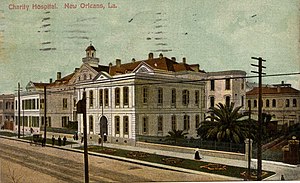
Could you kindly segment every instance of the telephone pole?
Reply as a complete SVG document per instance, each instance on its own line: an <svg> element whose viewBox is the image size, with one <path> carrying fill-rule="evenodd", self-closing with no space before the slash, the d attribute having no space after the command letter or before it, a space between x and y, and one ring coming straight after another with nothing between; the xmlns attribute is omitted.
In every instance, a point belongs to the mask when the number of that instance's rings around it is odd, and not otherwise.
<svg viewBox="0 0 300 183"><path fill-rule="evenodd" d="M251 57L251 59L259 60L258 61L258 65L252 64L251 65L255 67L258 67L258 72L256 71L250 71L258 74L259 83L259 87L258 106L258 122L259 124L257 138L257 180L260 181L262 180L262 146L261 142L262 138L262 74L266 74L262 72L262 69L267 67L262 65L263 60L264 62L267 60L265 60L260 57L256 58L257 57Z"/></svg>
<svg viewBox="0 0 300 183"><path fill-rule="evenodd" d="M20 107L20 84L18 81L18 138L20 138L20 122L21 122L20 118L21 114Z"/></svg>
<svg viewBox="0 0 300 183"><path fill-rule="evenodd" d="M89 173L88 158L87 141L87 126L86 109L86 92L84 89L82 100L79 100L77 104L77 113L82 114L83 114L83 131L84 149L84 161L85 179L85 183L89 183Z"/></svg>
<svg viewBox="0 0 300 183"><path fill-rule="evenodd" d="M46 85L44 85L44 140L43 138L44 142L44 146L46 146L46 137L47 131L46 133L47 127L46 129L47 123L47 99L46 95L47 97L46 92Z"/></svg>

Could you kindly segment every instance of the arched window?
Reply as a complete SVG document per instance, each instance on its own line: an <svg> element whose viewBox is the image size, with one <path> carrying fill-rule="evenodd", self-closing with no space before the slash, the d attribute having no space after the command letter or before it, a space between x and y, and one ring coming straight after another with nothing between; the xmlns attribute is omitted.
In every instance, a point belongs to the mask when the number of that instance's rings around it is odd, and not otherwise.
<svg viewBox="0 0 300 183"><path fill-rule="evenodd" d="M116 106L120 105L120 88L115 88L115 104Z"/></svg>
<svg viewBox="0 0 300 183"><path fill-rule="evenodd" d="M172 129L173 131L177 129L176 118L175 114L174 116L173 114L171 117L171 121L172 125L171 123Z"/></svg>
<svg viewBox="0 0 300 183"><path fill-rule="evenodd" d="M225 102L226 106L230 106L230 96L226 96L226 100L225 98L226 104Z"/></svg>
<svg viewBox="0 0 300 183"><path fill-rule="evenodd" d="M162 132L163 130L163 117L162 116L158 116L158 123L157 128L158 126L158 132Z"/></svg>
<svg viewBox="0 0 300 183"><path fill-rule="evenodd" d="M128 87L124 87L123 90L123 104L125 105L129 105L129 88Z"/></svg>
<svg viewBox="0 0 300 183"><path fill-rule="evenodd" d="M257 106L257 100L254 100L254 108L258 107Z"/></svg>
<svg viewBox="0 0 300 183"><path fill-rule="evenodd" d="M93 92L91 89L89 92L89 106L92 107L93 107L93 100L94 100L93 96Z"/></svg>
<svg viewBox="0 0 300 183"><path fill-rule="evenodd" d="M158 96L158 105L162 105L163 103L163 88L158 88L158 94L157 92Z"/></svg>
<svg viewBox="0 0 300 183"><path fill-rule="evenodd" d="M90 132L93 132L94 123L93 120L93 116L89 116L89 126Z"/></svg>
<svg viewBox="0 0 300 183"><path fill-rule="evenodd" d="M119 116L115 116L115 134L120 134L120 117Z"/></svg>
<svg viewBox="0 0 300 183"><path fill-rule="evenodd" d="M185 106L189 104L189 91L187 90L183 90L182 93L182 104Z"/></svg>
<svg viewBox="0 0 300 183"><path fill-rule="evenodd" d="M290 107L290 103L289 99L286 99L286 107Z"/></svg>
<svg viewBox="0 0 300 183"><path fill-rule="evenodd" d="M123 131L125 135L128 135L129 133L129 120L128 116L124 116L123 119L123 129L124 127Z"/></svg>
<svg viewBox="0 0 300 183"><path fill-rule="evenodd" d="M272 107L276 107L276 100L274 98L272 101Z"/></svg>
<svg viewBox="0 0 300 183"><path fill-rule="evenodd" d="M190 128L190 116L186 115L184 115L184 130L188 131Z"/></svg>
<svg viewBox="0 0 300 183"><path fill-rule="evenodd" d="M297 100L295 99L293 99L293 107L297 107Z"/></svg>
<svg viewBox="0 0 300 183"><path fill-rule="evenodd" d="M270 102L268 98L266 101L266 107L270 107Z"/></svg>

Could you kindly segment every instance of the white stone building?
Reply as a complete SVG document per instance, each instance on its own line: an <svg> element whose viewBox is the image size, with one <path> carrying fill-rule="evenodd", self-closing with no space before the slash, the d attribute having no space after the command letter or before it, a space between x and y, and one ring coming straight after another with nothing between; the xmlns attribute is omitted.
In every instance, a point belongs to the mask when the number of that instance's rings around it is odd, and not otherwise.
<svg viewBox="0 0 300 183"><path fill-rule="evenodd" d="M158 58L154 58L152 53L148 54L148 59L140 61L133 60L129 63L122 64L121 60L117 59L115 65L103 66L99 65L99 60L96 56L96 50L91 44L86 50L86 55L80 68L74 75L70 81L74 85L77 96L76 101L81 100L83 91L86 90L87 102L87 127L90 140L97 140L100 132L100 121L102 121L104 131L108 136L108 141L116 143L134 144L138 136L166 136L172 129L188 131L190 137L197 137L196 129L204 118L205 106L205 82L201 81L194 82L205 77L205 73L200 71L198 65L187 65L185 59L180 63L176 62L175 58L169 59L160 54ZM83 133L82 119L82 115L79 116L79 131Z"/></svg>
<svg viewBox="0 0 300 183"><path fill-rule="evenodd" d="M227 105L231 103L231 102L235 103L235 106L245 106L246 97L246 93L245 80L246 73L245 71L237 70L227 70L229 71L209 72L207 73L206 96L207 106L207 110L211 107L215 107L217 103L227 104ZM241 108L245 110L245 107Z"/></svg>

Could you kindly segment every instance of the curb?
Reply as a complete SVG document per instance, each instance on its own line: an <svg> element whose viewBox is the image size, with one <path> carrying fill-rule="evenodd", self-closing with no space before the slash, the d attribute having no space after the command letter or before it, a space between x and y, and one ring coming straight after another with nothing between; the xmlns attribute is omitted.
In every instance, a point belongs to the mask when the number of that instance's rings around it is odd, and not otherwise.
<svg viewBox="0 0 300 183"><path fill-rule="evenodd" d="M88 152L89 155L107 158L125 162L132 163L145 166L156 168L160 168L162 169L169 170L186 173L194 174L211 175L227 179L240 181L244 179L239 178L227 176L204 172L193 170L166 165L155 163L138 160L122 157L104 154L92 152ZM72 152L80 153L84 153L83 150L76 149L63 147L61 146L54 145L54 146L47 144L44 146L49 147L64 150ZM22 141L20 142L30 143L30 141L22 139L18 139L4 136L0 135L0 138L3 138L9 140Z"/></svg>

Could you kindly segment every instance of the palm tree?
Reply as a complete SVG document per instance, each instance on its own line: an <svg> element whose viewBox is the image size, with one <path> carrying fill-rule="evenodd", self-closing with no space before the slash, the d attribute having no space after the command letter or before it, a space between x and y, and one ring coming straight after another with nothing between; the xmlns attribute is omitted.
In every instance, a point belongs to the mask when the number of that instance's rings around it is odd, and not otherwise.
<svg viewBox="0 0 300 183"><path fill-rule="evenodd" d="M176 145L178 139L184 139L185 137L188 133L183 131L184 130L171 130L173 131L169 131L167 137L166 135L167 139L172 140L173 140Z"/></svg>
<svg viewBox="0 0 300 183"><path fill-rule="evenodd" d="M204 122L203 122L197 130L198 135L204 139L216 140L220 141L240 143L243 140L249 135L249 127L246 121L247 120L243 120L247 114L243 114L239 112L242 106L234 108L234 103L232 103L228 106L220 103L215 107L211 107L209 111L210 116L208 116Z"/></svg>

